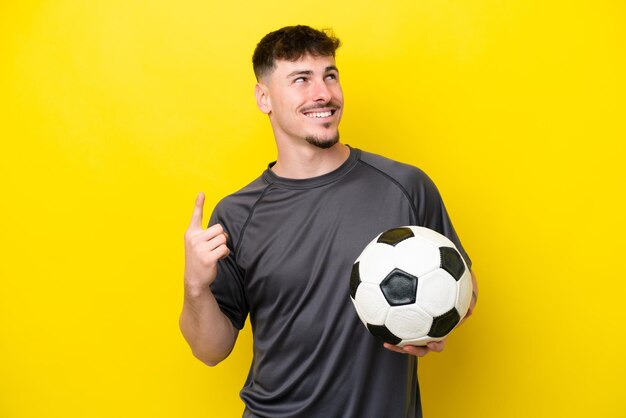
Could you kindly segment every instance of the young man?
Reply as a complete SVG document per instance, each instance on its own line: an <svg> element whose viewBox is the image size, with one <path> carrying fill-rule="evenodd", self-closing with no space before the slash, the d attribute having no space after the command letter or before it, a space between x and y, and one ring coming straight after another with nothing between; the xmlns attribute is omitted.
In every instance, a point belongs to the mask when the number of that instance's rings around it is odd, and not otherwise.
<svg viewBox="0 0 626 418"><path fill-rule="evenodd" d="M213 366L228 356L248 315L252 325L255 354L241 396L246 406L243 417L350 417L369 418L422 417L415 357L442 350L445 342L431 343L426 347L395 347L375 339L360 322L349 298L349 280L352 264L368 242L381 231L404 225L421 225L436 230L451 239L471 265L454 230L435 185L421 170L340 144L338 127L343 111L343 96L334 55L340 41L324 32L304 26L285 27L265 36L254 51L253 63L258 82L255 91L258 108L269 117L278 149L278 159L248 186L222 200L215 209L207 229L202 228L203 195L199 194L185 239L185 299L180 321L181 329L195 356Z"/></svg>

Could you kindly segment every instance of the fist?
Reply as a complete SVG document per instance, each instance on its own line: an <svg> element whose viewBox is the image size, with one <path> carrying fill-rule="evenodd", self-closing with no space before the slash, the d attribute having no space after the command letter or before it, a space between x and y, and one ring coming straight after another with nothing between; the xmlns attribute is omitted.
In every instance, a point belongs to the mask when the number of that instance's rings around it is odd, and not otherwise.
<svg viewBox="0 0 626 418"><path fill-rule="evenodd" d="M189 226L185 233L185 285L187 289L194 293L202 292L204 290L208 289L209 285L214 281L217 274L217 261L228 256L230 252L227 246L227 241L228 235L219 224L214 225L207 229L203 228L202 223L204 202L205 198L202 192L197 197Z"/></svg>

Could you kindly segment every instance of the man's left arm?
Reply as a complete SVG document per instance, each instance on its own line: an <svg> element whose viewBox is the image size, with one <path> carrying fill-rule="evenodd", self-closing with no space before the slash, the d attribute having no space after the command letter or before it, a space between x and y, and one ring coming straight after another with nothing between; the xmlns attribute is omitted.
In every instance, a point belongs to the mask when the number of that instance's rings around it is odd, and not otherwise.
<svg viewBox="0 0 626 418"><path fill-rule="evenodd" d="M445 347L447 337L442 340L434 342L430 342L425 346L417 346L407 345L403 347L399 347L388 343L384 343L384 347L392 351L404 354L414 355L421 358L431 352L441 352ZM469 308L466 314L459 324L460 326L468 317L472 315L476 305L478 296L478 291L477 282L475 274L471 271L471 277L473 286L472 297Z"/></svg>

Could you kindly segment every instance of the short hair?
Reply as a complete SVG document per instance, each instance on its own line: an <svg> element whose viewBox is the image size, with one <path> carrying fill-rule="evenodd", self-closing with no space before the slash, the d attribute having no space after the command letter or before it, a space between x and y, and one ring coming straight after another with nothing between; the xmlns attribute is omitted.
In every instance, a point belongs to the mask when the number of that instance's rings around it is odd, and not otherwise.
<svg viewBox="0 0 626 418"><path fill-rule="evenodd" d="M335 56L335 51L340 45L339 39L334 36L333 32L329 29L317 30L307 26L301 25L284 27L265 35L257 45L252 58L253 63L253 67L257 80L271 73L275 68L275 60L281 60L296 61L306 54L317 56Z"/></svg>

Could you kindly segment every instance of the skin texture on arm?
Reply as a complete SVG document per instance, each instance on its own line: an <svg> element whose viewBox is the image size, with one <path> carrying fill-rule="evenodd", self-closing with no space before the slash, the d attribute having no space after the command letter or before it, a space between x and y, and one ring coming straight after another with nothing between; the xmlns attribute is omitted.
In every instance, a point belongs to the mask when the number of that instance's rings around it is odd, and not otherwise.
<svg viewBox="0 0 626 418"><path fill-rule="evenodd" d="M430 342L425 346L415 346L407 345L403 347L399 347L388 343L384 343L384 347L390 350L398 353L414 355L418 357L423 357L431 352L441 352L444 350L446 342L446 337L442 340L437 342ZM478 291L476 278L473 272L471 274L473 289L472 297L468 311L459 324L460 325L467 320L468 317L472 315L477 301Z"/></svg>
<svg viewBox="0 0 626 418"><path fill-rule="evenodd" d="M211 291L207 289L203 292L185 291L185 298L179 324L181 330L195 357L210 366L215 366L229 355L233 348L237 338L238 331L229 320L221 311Z"/></svg>
<svg viewBox="0 0 626 418"><path fill-rule="evenodd" d="M190 224L185 234L185 263L184 286L184 301L179 323L181 331L195 356L209 366L214 366L227 357L230 353L237 339L238 331L227 317L222 313L216 300L210 289L210 284L214 281L217 274L217 261L229 255L230 251L226 245L227 235L220 225L214 225L207 229L202 228L204 196L201 192L197 197Z"/></svg>

